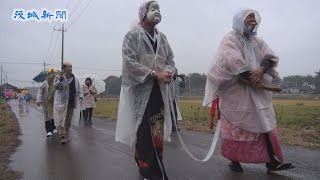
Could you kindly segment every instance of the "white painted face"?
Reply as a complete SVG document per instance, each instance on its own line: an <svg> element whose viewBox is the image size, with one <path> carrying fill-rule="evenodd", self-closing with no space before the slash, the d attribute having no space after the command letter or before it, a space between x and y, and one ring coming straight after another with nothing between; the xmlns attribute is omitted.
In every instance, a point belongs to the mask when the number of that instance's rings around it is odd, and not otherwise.
<svg viewBox="0 0 320 180"><path fill-rule="evenodd" d="M156 24L160 23L161 19L160 8L159 4L157 2L153 2L149 5L149 9L147 13L147 17L146 17L148 21L149 21Z"/></svg>

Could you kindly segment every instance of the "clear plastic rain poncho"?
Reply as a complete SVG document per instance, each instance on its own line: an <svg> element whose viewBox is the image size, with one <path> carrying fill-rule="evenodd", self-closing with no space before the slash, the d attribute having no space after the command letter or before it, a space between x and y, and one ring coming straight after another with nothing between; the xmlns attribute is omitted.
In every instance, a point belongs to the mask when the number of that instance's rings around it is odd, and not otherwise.
<svg viewBox="0 0 320 180"><path fill-rule="evenodd" d="M250 86L242 84L238 82L238 75L243 72L248 71L252 71L260 67L260 65L263 59L270 59L277 63L278 63L278 59L263 40L255 36L260 22L260 16L257 11L251 9L247 9L241 11L234 16L233 25L233 31L229 32L221 41L220 46L216 55L208 70L206 88L204 101L203 105L210 105L215 98L219 97L219 106L222 117L238 128L257 133L263 133L271 131L276 128L276 120L272 102L272 92L254 88ZM249 39L248 39L243 35L245 18L251 13L255 13L255 17L258 24L255 28ZM264 84L271 84L273 78L275 74L275 69L271 69L266 73L264 74L262 82Z"/></svg>
<svg viewBox="0 0 320 180"><path fill-rule="evenodd" d="M72 81L72 78L68 79L68 81L65 77L64 79L61 83L60 79L60 75L57 75L54 80L54 88L56 89L54 97L54 120L56 127L60 126L64 127L64 124L67 112L69 97L69 85ZM75 80L76 96L75 95L76 101L76 106L73 111L72 124L77 125L79 125L80 113L80 106L79 99L83 97L79 83L78 79L76 78Z"/></svg>
<svg viewBox="0 0 320 180"><path fill-rule="evenodd" d="M175 65L173 59L173 54L165 35L157 30L155 32L157 47L156 54L144 29L139 25L135 25L125 36L122 49L123 62L122 73L122 82L120 98L116 131L116 141L132 146L136 140L136 133L141 122L147 105L154 82L153 78L149 76L152 70L158 72L166 70L175 73ZM164 116L165 120L164 127L164 140L170 141L170 137L172 125L169 108L169 99L169 85L165 84L160 84L160 88L164 104L165 110Z"/></svg>
<svg viewBox="0 0 320 180"><path fill-rule="evenodd" d="M42 103L43 108L44 120L47 121L51 119L53 119L53 112L51 112L51 115L48 111L48 107L50 104L48 95L49 96L53 96L54 94L54 92L49 92L49 85L47 80L45 80L38 89L36 101L37 103L40 102Z"/></svg>

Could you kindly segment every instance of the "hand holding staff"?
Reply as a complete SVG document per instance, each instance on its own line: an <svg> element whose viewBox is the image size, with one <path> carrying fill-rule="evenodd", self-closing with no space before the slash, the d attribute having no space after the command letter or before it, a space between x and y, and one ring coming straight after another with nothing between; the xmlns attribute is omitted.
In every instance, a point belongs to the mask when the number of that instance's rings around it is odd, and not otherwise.
<svg viewBox="0 0 320 180"><path fill-rule="evenodd" d="M260 88L264 89L265 90L276 92L280 92L282 89L281 87L272 85L267 85L261 84ZM239 77L239 81L247 85L253 86L253 83L246 79L240 76Z"/></svg>

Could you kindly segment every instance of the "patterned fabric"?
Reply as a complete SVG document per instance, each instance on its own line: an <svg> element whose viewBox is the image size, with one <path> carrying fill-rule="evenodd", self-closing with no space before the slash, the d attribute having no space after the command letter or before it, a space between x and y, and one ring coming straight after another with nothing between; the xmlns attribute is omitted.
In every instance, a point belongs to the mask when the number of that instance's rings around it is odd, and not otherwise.
<svg viewBox="0 0 320 180"><path fill-rule="evenodd" d="M221 132L221 137L229 140L236 141L256 141L264 134L260 133L255 133L240 129L231 124L226 120L223 119L222 121Z"/></svg>
<svg viewBox="0 0 320 180"><path fill-rule="evenodd" d="M278 133L276 129L268 133L254 133L240 129L232 125L226 120L222 119L221 134L221 153L223 156L231 161L237 161L247 163L265 163L270 162L270 159L266 140L267 136L270 140L273 153L282 163L283 159L283 155L279 140Z"/></svg>
<svg viewBox="0 0 320 180"><path fill-rule="evenodd" d="M137 133L137 137L135 157L136 162L139 168L139 171L142 176L149 179L150 178L157 177L162 178L162 174L167 179L162 160L163 154L163 145L164 123L164 106L161 93L159 86L159 82L155 81L150 97L148 104L141 123L138 129Z"/></svg>

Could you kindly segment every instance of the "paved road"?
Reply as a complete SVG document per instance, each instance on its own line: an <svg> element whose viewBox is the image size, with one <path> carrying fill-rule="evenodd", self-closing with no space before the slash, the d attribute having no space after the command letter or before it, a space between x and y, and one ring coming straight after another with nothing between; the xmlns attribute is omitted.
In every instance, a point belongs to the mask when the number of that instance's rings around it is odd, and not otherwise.
<svg viewBox="0 0 320 180"><path fill-rule="evenodd" d="M23 179L32 180L118 180L140 180L141 178L138 173L137 168L133 159L133 150L122 144L114 142L115 122L97 119L93 119L93 125L91 128L82 126L72 126L71 131L71 142L63 146L59 142L59 138L55 136L47 139L44 127L44 123L42 119L41 108L34 105L19 105L15 100L9 103L16 114L21 128L22 135L20 137L23 143L17 148L17 152L11 157L12 161L11 165L12 169L23 172ZM220 155L218 148L212 159L205 163L199 163L192 160L188 156L182 149L175 134L172 134L172 143L166 143L164 149L164 161L168 175L171 180L215 180L219 179L232 180L249 180L254 179L265 180L320 179L320 150L310 150L298 147L283 146L286 159L297 166L295 169L276 173L268 174L263 164L243 164L245 172L241 174L232 172L227 168L228 161ZM212 138L212 134L183 131L181 133L189 148L199 157L204 157L208 149Z"/></svg>

